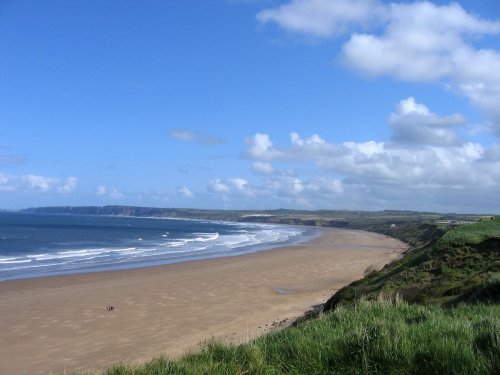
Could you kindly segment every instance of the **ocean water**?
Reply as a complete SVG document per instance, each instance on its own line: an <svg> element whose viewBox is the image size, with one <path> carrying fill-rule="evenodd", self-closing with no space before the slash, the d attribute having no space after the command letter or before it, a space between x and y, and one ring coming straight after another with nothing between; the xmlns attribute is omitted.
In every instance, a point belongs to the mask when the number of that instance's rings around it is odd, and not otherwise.
<svg viewBox="0 0 500 375"><path fill-rule="evenodd" d="M146 267L149 266L236 255L266 250L287 244L303 242L318 236L320 232L315 229L276 225L235 223L192 220L102 216L41 214L9 212L0 212L0 281L12 279L36 277L51 275Z"/></svg>

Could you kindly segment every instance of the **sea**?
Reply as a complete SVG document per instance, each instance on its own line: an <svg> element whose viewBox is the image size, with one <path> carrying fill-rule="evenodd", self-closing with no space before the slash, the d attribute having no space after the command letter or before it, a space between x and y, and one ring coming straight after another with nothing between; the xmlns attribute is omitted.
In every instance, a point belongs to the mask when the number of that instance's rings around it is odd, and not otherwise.
<svg viewBox="0 0 500 375"><path fill-rule="evenodd" d="M138 268L197 260L238 255L267 250L290 244L296 244L308 241L320 235L319 230L313 228L278 225L196 220L115 216L103 216L64 214L46 214L15 212L0 212L0 281L56 275Z"/></svg>

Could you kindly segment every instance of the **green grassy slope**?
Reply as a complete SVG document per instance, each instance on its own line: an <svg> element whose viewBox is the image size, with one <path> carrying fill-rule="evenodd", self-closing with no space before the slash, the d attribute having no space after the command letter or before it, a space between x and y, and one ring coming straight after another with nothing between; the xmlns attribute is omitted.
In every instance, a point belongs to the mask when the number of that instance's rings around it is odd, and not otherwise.
<svg viewBox="0 0 500 375"><path fill-rule="evenodd" d="M471 225L460 226L447 231L435 225L425 224L418 225L412 224L396 229L393 235L414 245L407 256L364 278L342 289L326 303L325 308L330 309L340 304L350 303L359 298L375 299L381 294L392 295L397 292L407 301L420 303L453 304L463 301L483 300L499 301L500 257L500 218Z"/></svg>
<svg viewBox="0 0 500 375"><path fill-rule="evenodd" d="M455 309L443 309L438 307L361 301L355 308L342 307L296 327L287 329L240 346L227 346L214 342L205 347L201 352L175 361L160 358L139 367L118 365L107 371L106 375L191 374L452 374L497 374L500 370L500 321L500 306L463 305Z"/></svg>
<svg viewBox="0 0 500 375"><path fill-rule="evenodd" d="M496 217L492 220L488 220L472 225L467 225L461 226L447 232L439 241L439 246L455 246L474 245L493 238L500 239L500 217Z"/></svg>

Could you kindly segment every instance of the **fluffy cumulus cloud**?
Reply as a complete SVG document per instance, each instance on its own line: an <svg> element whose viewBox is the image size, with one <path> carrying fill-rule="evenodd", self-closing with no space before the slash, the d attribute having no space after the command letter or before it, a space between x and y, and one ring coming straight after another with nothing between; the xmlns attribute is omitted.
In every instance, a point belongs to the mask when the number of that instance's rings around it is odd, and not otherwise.
<svg viewBox="0 0 500 375"><path fill-rule="evenodd" d="M213 145L225 143L223 139L208 134L196 132L185 129L177 128L179 129L170 129L170 135L173 139L185 142L191 142L206 145Z"/></svg>
<svg viewBox="0 0 500 375"><path fill-rule="evenodd" d="M258 133L247 139L245 156L252 162L251 168L261 179L254 183L239 178L211 180L208 189L213 193L221 194L226 198L233 198L235 202L244 197L273 199L275 205L293 207L298 204L306 208L338 207L343 208L404 208L438 210L456 209L474 211L488 208L487 201L494 201L500 192L500 148L497 144L487 147L460 139L459 128L466 125L466 119L461 114L442 115L434 113L425 105L410 97L396 104L395 111L387 118L392 133L389 140L382 142L331 142L316 134L305 137L291 132L289 145L282 147L275 146L268 134ZM313 172L308 174L295 172L291 169L281 170L272 167L271 162L290 167L308 165ZM456 207L457 202L468 202L469 206Z"/></svg>
<svg viewBox="0 0 500 375"><path fill-rule="evenodd" d="M275 169L273 167L271 163L263 161L256 161L252 163L252 171L253 171L258 174L268 175L273 174L275 173Z"/></svg>
<svg viewBox="0 0 500 375"><path fill-rule="evenodd" d="M268 134L260 133L256 133L254 136L245 140L247 147L246 154L251 158L262 160L269 160L276 157L281 154L274 148L272 143Z"/></svg>
<svg viewBox="0 0 500 375"><path fill-rule="evenodd" d="M98 196L110 198L115 199L120 199L125 197L125 195L117 189L113 187L111 188L104 185L101 185L96 188L96 195Z"/></svg>
<svg viewBox="0 0 500 375"><path fill-rule="evenodd" d="M339 196L343 191L343 184L339 179L328 177L324 177L308 179L302 178L298 176L291 176L284 175L266 179L263 185L264 191L268 194L286 199L302 199L303 203L308 201L315 197L322 199L328 196L332 197Z"/></svg>
<svg viewBox="0 0 500 375"><path fill-rule="evenodd" d="M468 69L461 55L466 55L478 60L485 50L474 50L472 46L468 44L468 37L500 33L500 22L487 21L469 14L457 3L440 6L427 2L416 2L414 3L394 3L389 5L386 10L388 16L384 31L380 34L353 33L349 41L345 44L343 52L347 62L355 68L377 75L384 74L407 80L433 80L449 76L456 78L465 74ZM484 78L484 72L475 78Z"/></svg>
<svg viewBox="0 0 500 375"><path fill-rule="evenodd" d="M184 198L192 198L194 195L192 191L186 186L179 186L176 191L178 195Z"/></svg>
<svg viewBox="0 0 500 375"><path fill-rule="evenodd" d="M344 191L342 182L338 179L326 176L318 178L307 178L296 176L281 175L267 178L264 180L258 190L260 196L271 197L275 203L275 205L287 207L296 207L298 204L304 208L315 208L329 206L333 204L340 206Z"/></svg>
<svg viewBox="0 0 500 375"><path fill-rule="evenodd" d="M257 14L257 18L260 22L265 23L273 22L291 31L304 33L319 37L324 37L341 34L345 32L354 25L367 24L377 20L377 18L384 16L384 8L375 0L294 0L291 2L280 6L276 8L265 10Z"/></svg>
<svg viewBox="0 0 500 375"><path fill-rule="evenodd" d="M438 146L449 146L458 145L460 142L456 134L455 129L460 126L466 124L466 120L462 115L456 114L442 117L430 112L425 105L417 103L413 97L409 97L398 104L395 112L390 115L389 120L390 125L393 132L393 141L412 144L424 144Z"/></svg>
<svg viewBox="0 0 500 375"><path fill-rule="evenodd" d="M346 64L353 69L372 76L389 76L399 80L418 82L443 81L457 92L468 97L472 104L481 111L489 128L500 137L500 80L500 51L494 49L475 47L482 36L495 36L500 34L500 20L486 20L467 12L459 4L437 5L427 1L383 3L378 1L360 0L352 2L343 0L294 0L281 6L263 11L257 15L259 21L265 23L272 22L289 31L315 36L335 36L340 31L348 33L349 37L342 49L341 54Z"/></svg>
<svg viewBox="0 0 500 375"><path fill-rule="evenodd" d="M221 179L217 178L209 181L208 187L209 191L220 194L225 195L236 195L254 196L254 190L247 180L242 178L235 178Z"/></svg>
<svg viewBox="0 0 500 375"><path fill-rule="evenodd" d="M495 152L496 148L486 149L479 144L461 140L457 133L458 127L466 123L464 117L458 114L447 116L440 116L431 112L425 105L417 103L413 97L401 101L389 118L392 134L391 140L386 142L347 142L337 143L329 142L317 135L304 138L295 132L290 134L290 146L279 150L269 149L270 155L259 155L260 158L268 160L274 159L311 161L323 170L342 177L344 184L366 184L391 185L397 187L433 187L446 188L493 187L500 183L500 171Z"/></svg>
<svg viewBox="0 0 500 375"><path fill-rule="evenodd" d="M63 183L58 187L58 191L62 193L68 193L72 191L76 188L78 182L78 178L76 177L68 177L67 179L63 181Z"/></svg>
<svg viewBox="0 0 500 375"><path fill-rule="evenodd" d="M16 192L31 191L48 192L69 193L76 189L78 181L78 177L58 178L30 174L26 175L8 175L0 173L0 192Z"/></svg>
<svg viewBox="0 0 500 375"><path fill-rule="evenodd" d="M251 183L244 179L239 178L219 179L210 180L208 188L209 192L221 197L226 201L231 201L236 206L241 207L241 203L243 199L252 199L252 208L269 208L269 201L272 200L274 207L296 207L297 205L307 208L312 208L323 207L327 204L332 203L341 198L344 191L342 181L335 178L325 177L310 179L306 179L284 173L284 174L265 176L262 181L255 183ZM260 202L262 202L262 207L260 207Z"/></svg>

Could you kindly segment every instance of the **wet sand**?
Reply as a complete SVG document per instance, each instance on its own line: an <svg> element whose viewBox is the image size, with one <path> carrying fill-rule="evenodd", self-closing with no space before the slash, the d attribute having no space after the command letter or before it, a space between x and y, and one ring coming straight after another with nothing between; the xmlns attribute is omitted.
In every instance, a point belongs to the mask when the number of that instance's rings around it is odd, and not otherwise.
<svg viewBox="0 0 500 375"><path fill-rule="evenodd" d="M147 360L162 353L171 356L177 356L196 349L199 343L212 337L235 343L245 341L272 329L277 321L289 321L327 299L339 288L363 276L364 270L371 265L381 267L398 256L407 247L402 242L379 234L352 230L326 229L323 236L308 243L240 256L129 270L61 276L0 282L0 374L60 374L81 369L102 370L116 362L136 363ZM112 311L107 311L107 306L114 306Z"/></svg>

